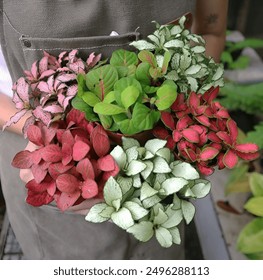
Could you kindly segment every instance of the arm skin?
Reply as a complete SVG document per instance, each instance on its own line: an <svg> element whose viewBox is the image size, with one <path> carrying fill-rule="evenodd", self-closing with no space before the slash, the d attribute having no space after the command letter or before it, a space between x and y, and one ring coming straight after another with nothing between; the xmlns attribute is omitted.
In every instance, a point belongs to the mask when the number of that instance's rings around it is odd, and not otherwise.
<svg viewBox="0 0 263 280"><path fill-rule="evenodd" d="M207 55L213 57L216 62L220 62L220 56L224 48L225 40L225 35L227 23L228 0L196 0L196 11L194 16L194 20L192 28L192 32L200 35L205 39L206 43L206 51Z"/></svg>

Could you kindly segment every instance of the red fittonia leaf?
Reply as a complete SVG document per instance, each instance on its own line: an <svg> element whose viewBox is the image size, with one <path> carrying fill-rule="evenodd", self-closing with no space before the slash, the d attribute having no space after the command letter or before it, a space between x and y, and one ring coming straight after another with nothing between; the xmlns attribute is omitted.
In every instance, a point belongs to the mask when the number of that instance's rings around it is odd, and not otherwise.
<svg viewBox="0 0 263 280"><path fill-rule="evenodd" d="M161 112L161 117L162 121L165 125L167 127L172 130L176 129L175 128L175 124L172 114L168 112L163 112L165 111Z"/></svg>
<svg viewBox="0 0 263 280"><path fill-rule="evenodd" d="M233 143L230 136L229 135L229 134L224 131L220 131L216 133L216 134L224 143L228 145L232 145Z"/></svg>
<svg viewBox="0 0 263 280"><path fill-rule="evenodd" d="M163 139L163 140L167 138L169 135L168 130L164 128L159 126L154 128L152 134L153 132L153 134L156 138Z"/></svg>
<svg viewBox="0 0 263 280"><path fill-rule="evenodd" d="M217 96L219 92L219 86L215 87L217 88L212 87L202 95L203 101L204 99L207 103L211 103Z"/></svg>
<svg viewBox="0 0 263 280"><path fill-rule="evenodd" d="M31 205L37 207L44 205L46 205L53 201L53 197L51 196L46 192L39 193L35 192L29 190L27 194L26 202Z"/></svg>
<svg viewBox="0 0 263 280"><path fill-rule="evenodd" d="M73 149L72 145L71 145L67 143L65 143L62 147L62 161L63 165L66 165L71 162L72 158Z"/></svg>
<svg viewBox="0 0 263 280"><path fill-rule="evenodd" d="M196 116L195 119L200 123L205 126L209 127L210 125L210 123L209 118L204 115L199 115L201 116Z"/></svg>
<svg viewBox="0 0 263 280"><path fill-rule="evenodd" d="M82 176L84 180L91 179L95 179L95 174L94 170L93 165L89 159L87 158L85 158L78 162L76 169Z"/></svg>
<svg viewBox="0 0 263 280"><path fill-rule="evenodd" d="M63 211L67 210L69 207L73 206L75 202L79 199L80 195L80 191L78 190L72 193L64 193L62 192L58 197L56 203L57 201L57 207Z"/></svg>
<svg viewBox="0 0 263 280"><path fill-rule="evenodd" d="M168 148L172 151L175 149L176 144L171 136L168 136L166 140L167 141L166 146Z"/></svg>
<svg viewBox="0 0 263 280"><path fill-rule="evenodd" d="M33 164L39 164L42 158L41 155L41 149L38 149L32 152L31 153L31 157Z"/></svg>
<svg viewBox="0 0 263 280"><path fill-rule="evenodd" d="M246 143L244 144L237 144L235 147L235 148L238 152L245 153L254 153L258 152L259 148L256 144L252 143Z"/></svg>
<svg viewBox="0 0 263 280"><path fill-rule="evenodd" d="M218 155L219 152L220 151L212 147L207 147L203 149L200 154L199 157L202 161L206 161L210 160L214 158Z"/></svg>
<svg viewBox="0 0 263 280"><path fill-rule="evenodd" d="M260 154L258 152L254 153L243 153L236 151L236 154L241 158L244 160L246 160L250 161L254 160L258 158Z"/></svg>
<svg viewBox="0 0 263 280"><path fill-rule="evenodd" d="M17 153L13 159L12 163L12 167L13 166L17 168L24 169L29 169L33 164L32 158L31 154L33 153L29 152L31 151L25 150Z"/></svg>
<svg viewBox="0 0 263 280"><path fill-rule="evenodd" d="M70 170L73 166L73 164L64 165L63 163L59 162L57 163L53 163L49 165L48 170L48 171L50 175L53 179L57 179L58 176Z"/></svg>
<svg viewBox="0 0 263 280"><path fill-rule="evenodd" d="M81 190L82 190L82 197L86 199L88 199L94 197L98 194L98 187L97 183L94 180L88 179L83 182Z"/></svg>
<svg viewBox="0 0 263 280"><path fill-rule="evenodd" d="M238 135L238 130L237 125L235 121L231 119L229 119L226 124L229 132L229 134L232 140L232 142L236 142Z"/></svg>
<svg viewBox="0 0 263 280"><path fill-rule="evenodd" d="M56 180L56 184L58 189L62 192L70 193L74 193L78 188L79 190L80 181L74 176L70 174L63 174L59 176L58 177Z"/></svg>
<svg viewBox="0 0 263 280"><path fill-rule="evenodd" d="M197 166L198 170L199 168L200 173L201 173L206 176L207 176L211 175L214 171L214 168L210 167L204 166L198 163Z"/></svg>
<svg viewBox="0 0 263 280"><path fill-rule="evenodd" d="M174 130L172 134L173 141L176 143L176 142L180 141L180 140L182 137L182 133L176 130Z"/></svg>
<svg viewBox="0 0 263 280"><path fill-rule="evenodd" d="M198 95L194 92L191 92L188 99L188 106L193 108L196 109L200 106L200 99Z"/></svg>
<svg viewBox="0 0 263 280"><path fill-rule="evenodd" d="M41 183L46 176L47 174L47 170L40 168L39 165L35 164L33 166L32 164L31 171L32 173L34 178L37 183Z"/></svg>
<svg viewBox="0 0 263 280"><path fill-rule="evenodd" d="M73 149L73 160L78 161L79 161L85 157L90 150L90 146L82 141L78 141L74 144Z"/></svg>
<svg viewBox="0 0 263 280"><path fill-rule="evenodd" d="M111 155L107 155L103 157L99 159L98 158L97 164L98 162L98 168L102 170L103 171L110 171L114 170L115 166L115 162L112 156Z"/></svg>
<svg viewBox="0 0 263 280"><path fill-rule="evenodd" d="M42 146L44 144L43 142L41 130L38 126L34 125L32 125L28 127L27 132L27 136L29 140L30 141L36 145L38 146Z"/></svg>
<svg viewBox="0 0 263 280"><path fill-rule="evenodd" d="M198 132L196 130L189 128L184 130L183 129L182 134L184 138L192 143L198 143L200 141Z"/></svg>
<svg viewBox="0 0 263 280"><path fill-rule="evenodd" d="M62 154L61 149L58 145L54 144L52 144L45 146L41 151L42 157L45 161L52 162L59 162L62 158Z"/></svg>
<svg viewBox="0 0 263 280"><path fill-rule="evenodd" d="M106 172L103 173L102 179L105 181L107 181L112 175L112 177L116 176L119 172L120 170L118 164L115 162L114 170Z"/></svg>
<svg viewBox="0 0 263 280"><path fill-rule="evenodd" d="M223 158L223 162L226 167L230 169L234 168L238 162L238 157L235 153L235 152L230 149L225 153L225 154Z"/></svg>
<svg viewBox="0 0 263 280"><path fill-rule="evenodd" d="M185 129L193 123L193 120L187 115L179 119L176 125L176 130L180 131L184 129Z"/></svg>
<svg viewBox="0 0 263 280"><path fill-rule="evenodd" d="M93 147L96 153L99 157L101 157L105 155L109 152L110 148L110 142L107 134L105 131L102 126L98 125L98 126L94 128L91 134L91 139Z"/></svg>

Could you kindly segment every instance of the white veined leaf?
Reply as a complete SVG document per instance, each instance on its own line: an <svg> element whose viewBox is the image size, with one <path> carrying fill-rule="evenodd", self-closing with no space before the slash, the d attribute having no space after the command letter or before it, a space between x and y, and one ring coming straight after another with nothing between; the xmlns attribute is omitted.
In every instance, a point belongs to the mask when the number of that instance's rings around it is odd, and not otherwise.
<svg viewBox="0 0 263 280"><path fill-rule="evenodd" d="M150 40L158 46L160 45L160 42L158 37L152 34L151 34L147 36Z"/></svg>
<svg viewBox="0 0 263 280"><path fill-rule="evenodd" d="M195 195L198 198L202 198L206 196L210 191L211 187L211 182L207 180L203 179L200 179L195 181L195 185L191 188L191 190Z"/></svg>
<svg viewBox="0 0 263 280"><path fill-rule="evenodd" d="M182 33L182 28L178 25L176 25L172 27L170 31L171 33L171 35L175 35L180 33L181 31Z"/></svg>
<svg viewBox="0 0 263 280"><path fill-rule="evenodd" d="M125 166L127 159L127 158L126 154L122 148L123 147L117 146L110 152L112 153L110 153L118 165L120 169L123 169Z"/></svg>
<svg viewBox="0 0 263 280"><path fill-rule="evenodd" d="M180 190L189 183L188 182L188 181L183 178L170 178L166 180L162 183L162 189L158 193L168 195L176 193Z"/></svg>
<svg viewBox="0 0 263 280"><path fill-rule="evenodd" d="M155 45L144 40L137 40L139 41L135 41L129 44L131 45L138 49L139 50L148 50L153 51L155 49Z"/></svg>
<svg viewBox="0 0 263 280"><path fill-rule="evenodd" d="M175 210L181 209L181 200L175 193L173 196L173 202L172 209Z"/></svg>
<svg viewBox="0 0 263 280"><path fill-rule="evenodd" d="M181 239L179 229L176 227L169 229L170 234L172 235L172 239L174 244L179 244L177 245L181 244Z"/></svg>
<svg viewBox="0 0 263 280"><path fill-rule="evenodd" d="M147 182L143 182L142 187L141 185L141 189L140 200L142 201L147 198L151 197L156 194L158 193L158 191L152 188Z"/></svg>
<svg viewBox="0 0 263 280"><path fill-rule="evenodd" d="M212 78L212 80L216 81L220 79L223 75L224 71L223 69L224 68L218 67L215 73Z"/></svg>
<svg viewBox="0 0 263 280"><path fill-rule="evenodd" d="M152 210L154 215L157 215L159 211L159 209L162 209L164 212L164 205L160 203L158 203L154 205L151 210Z"/></svg>
<svg viewBox="0 0 263 280"><path fill-rule="evenodd" d="M167 141L158 139L150 139L152 140L148 140L145 145L145 148L149 151L154 155L155 155L155 154L158 150L166 146Z"/></svg>
<svg viewBox="0 0 263 280"><path fill-rule="evenodd" d="M160 227L155 230L155 235L157 240L161 246L165 248L169 248L173 243L173 239L171 234L166 228Z"/></svg>
<svg viewBox="0 0 263 280"><path fill-rule="evenodd" d="M115 200L120 199L122 199L122 193L121 189L119 185L113 177L110 177L107 181L104 187L103 193L104 191L104 197L105 201L109 206L113 206L112 202Z"/></svg>
<svg viewBox="0 0 263 280"><path fill-rule="evenodd" d="M156 157L158 158L154 158L153 162L154 166L153 171L155 173L170 173L171 171L171 167L170 169L169 165L165 159L161 157Z"/></svg>
<svg viewBox="0 0 263 280"><path fill-rule="evenodd" d="M185 200L182 200L181 203L181 207L183 216L187 224L189 224L192 220L194 216L195 212L195 208L193 204L192 203Z"/></svg>
<svg viewBox="0 0 263 280"><path fill-rule="evenodd" d="M167 221L165 221L162 225L162 227L168 228L172 228L178 225L179 225L183 218L182 212L180 208L180 210L173 210L170 206L165 213L166 213L168 217Z"/></svg>
<svg viewBox="0 0 263 280"><path fill-rule="evenodd" d="M173 70L171 71L167 74L165 76L166 79L176 81L179 79L179 76L176 70Z"/></svg>
<svg viewBox="0 0 263 280"><path fill-rule="evenodd" d="M165 43L164 46L166 48L183 48L184 46L184 42L178 39L174 39L172 40L171 40Z"/></svg>
<svg viewBox="0 0 263 280"><path fill-rule="evenodd" d="M192 59L189 51L184 49L183 50L183 55L181 55L180 60L180 68L184 70L188 68L189 68L190 64L191 66Z"/></svg>
<svg viewBox="0 0 263 280"><path fill-rule="evenodd" d="M159 149L156 153L156 155L157 155L163 158L169 163L170 163L171 159L171 154L172 156L170 149L168 148L161 148L163 149Z"/></svg>
<svg viewBox="0 0 263 280"><path fill-rule="evenodd" d="M199 65L194 65L190 66L187 70L186 68L185 73L187 75L193 75L197 73L201 70L201 66Z"/></svg>
<svg viewBox="0 0 263 280"><path fill-rule="evenodd" d="M144 199L142 203L143 203L143 207L147 209L147 208L151 208L152 207L156 204L160 202L162 200L158 195L154 195L148 198Z"/></svg>
<svg viewBox="0 0 263 280"><path fill-rule="evenodd" d="M130 148L133 147L140 147L140 143L135 139L127 137L122 137L122 146L125 151Z"/></svg>
<svg viewBox="0 0 263 280"><path fill-rule="evenodd" d="M179 68L180 64L180 61L181 57L180 53L175 53L172 57L171 64L171 68L175 70Z"/></svg>
<svg viewBox="0 0 263 280"><path fill-rule="evenodd" d="M145 242L149 241L152 237L154 233L153 226L153 225L151 222L147 221L143 221L139 223L134 225L127 229L127 232L133 234L136 239L140 241Z"/></svg>
<svg viewBox="0 0 263 280"><path fill-rule="evenodd" d="M136 174L138 175L133 176L133 187L136 188L140 188L142 184L141 182L140 175L141 174Z"/></svg>
<svg viewBox="0 0 263 280"><path fill-rule="evenodd" d="M187 80L190 85L191 91L192 91L196 92L198 88L198 84L196 79L191 77L187 77Z"/></svg>
<svg viewBox="0 0 263 280"><path fill-rule="evenodd" d="M100 216L104 218L110 219L111 216L114 211L115 213L115 211L114 207L109 206L108 205L105 209L100 212Z"/></svg>
<svg viewBox="0 0 263 280"><path fill-rule="evenodd" d="M137 149L139 149L136 146L134 147L132 147L126 150L127 162L129 163L133 161L134 160L138 159L139 153Z"/></svg>
<svg viewBox="0 0 263 280"><path fill-rule="evenodd" d="M121 199L117 199L112 201L112 205L115 209L117 212L120 208L121 204Z"/></svg>
<svg viewBox="0 0 263 280"><path fill-rule="evenodd" d="M204 53L205 51L205 47L201 46L194 46L191 50L195 53Z"/></svg>
<svg viewBox="0 0 263 280"><path fill-rule="evenodd" d="M179 21L179 24L182 29L184 29L184 23L185 25L186 17L184 16L182 16Z"/></svg>
<svg viewBox="0 0 263 280"><path fill-rule="evenodd" d="M223 78L220 79L216 81L215 81L214 85L215 87L220 86L218 87L223 87L225 83Z"/></svg>
<svg viewBox="0 0 263 280"><path fill-rule="evenodd" d="M160 67L161 68L163 64L164 58L164 56L162 55L156 55L156 59L158 67Z"/></svg>
<svg viewBox="0 0 263 280"><path fill-rule="evenodd" d="M142 178L146 180L152 172L153 168L153 163L150 161L146 160L145 162L144 160L144 165L145 163L147 167L141 172L141 176L144 177Z"/></svg>
<svg viewBox="0 0 263 280"><path fill-rule="evenodd" d="M149 211L145 209L137 203L136 202L128 201L126 202L125 202L123 206L128 209L131 213L132 216L134 220L138 220L142 218L148 214L149 212Z"/></svg>
<svg viewBox="0 0 263 280"><path fill-rule="evenodd" d="M131 213L128 209L123 207L118 212L114 212L111 216L111 220L118 226L125 230L134 225L134 221L132 217Z"/></svg>
<svg viewBox="0 0 263 280"><path fill-rule="evenodd" d="M192 191L190 188L190 187L186 188L185 187L182 191L181 189L181 194L185 197L190 198L194 198L195 200L196 196Z"/></svg>
<svg viewBox="0 0 263 280"><path fill-rule="evenodd" d="M143 162L136 160L134 160L128 165L126 173L127 176L131 176L136 175L143 171L147 166Z"/></svg>
<svg viewBox="0 0 263 280"><path fill-rule="evenodd" d="M133 179L129 177L123 177L119 175L118 175L116 179L116 180L120 187L123 195L125 194L132 188L133 184Z"/></svg>
<svg viewBox="0 0 263 280"><path fill-rule="evenodd" d="M176 163L178 164L174 165L173 164L172 170L172 174L176 177L181 177L187 180L194 180L200 178L200 176L196 169L190 164L189 163L177 161Z"/></svg>
<svg viewBox="0 0 263 280"><path fill-rule="evenodd" d="M97 223L101 223L108 220L109 218L104 217L100 215L101 212L105 210L108 206L106 203L98 203L100 204L95 204L90 210L88 214L86 215L85 220L90 222Z"/></svg>
<svg viewBox="0 0 263 280"><path fill-rule="evenodd" d="M143 158L145 160L146 159L150 159L154 157L154 154L153 154L149 151L146 150L145 154Z"/></svg>
<svg viewBox="0 0 263 280"><path fill-rule="evenodd" d="M156 225L160 225L164 223L168 220L168 217L166 213L161 209L160 208L157 214L158 215L155 215L153 222Z"/></svg>

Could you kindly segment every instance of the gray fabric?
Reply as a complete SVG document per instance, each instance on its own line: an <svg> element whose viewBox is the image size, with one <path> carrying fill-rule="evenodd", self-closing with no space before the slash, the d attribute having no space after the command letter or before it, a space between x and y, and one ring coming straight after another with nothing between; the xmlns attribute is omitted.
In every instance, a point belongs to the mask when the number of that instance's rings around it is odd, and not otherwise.
<svg viewBox="0 0 263 280"><path fill-rule="evenodd" d="M153 0L149 1L143 0L89 0L65 0L47 1L41 0L32 2L31 0L7 0L0 2L0 22L1 42L12 77L16 79L22 75L23 69L28 69L33 62L41 57L43 49L55 55L64 50L78 48L81 54L86 55L93 51L107 55L117 48L127 48L130 41L138 38L139 34L143 37L151 32L155 28L151 21L155 20L162 24L170 22L187 12L193 11L195 0L171 0L161 1ZM5 132L0 134L0 174L9 217L12 227L25 255L29 259L184 259L183 241L181 246L174 246L169 249L162 249L154 239L145 244L138 242L130 235L121 230L111 223L93 224L85 222L83 216L70 213L62 213L50 205L37 208L25 204L26 190L18 175L18 171L10 167L10 163L16 152L23 149L26 144L25 140L13 134ZM108 36L113 29L122 36L114 37Z"/></svg>

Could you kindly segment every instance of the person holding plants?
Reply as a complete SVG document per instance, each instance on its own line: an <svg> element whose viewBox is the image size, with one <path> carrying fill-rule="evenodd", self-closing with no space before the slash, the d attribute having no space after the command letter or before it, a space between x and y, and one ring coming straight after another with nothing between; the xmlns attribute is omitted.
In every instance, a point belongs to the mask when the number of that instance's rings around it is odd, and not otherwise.
<svg viewBox="0 0 263 280"><path fill-rule="evenodd" d="M92 52L101 53L103 57L108 57L117 48L130 49L130 43L141 38L145 38L154 28L151 19L163 24L171 22L189 12L194 15L192 28L193 32L201 35L206 39L206 53L218 62L224 46L228 1L216 0L209 1L199 0L139 1L65 1L43 1L33 4L27 0L20 1L12 0L10 1L0 1L1 45L13 81L17 80L30 65L41 57L44 50L56 56L63 50L79 49L81 55L86 56ZM16 170L10 170L10 163L16 152L27 144L21 136L22 120L13 132L1 132L0 159L1 180L9 218L14 231L26 258L31 259L184 259L184 245L164 249L152 240L144 244L138 242L110 223L100 224L92 224L83 222L83 216L75 214L80 211L86 214L92 205L99 200L85 202L63 213L50 204L38 208L32 207L24 202L25 192L23 185ZM15 110L8 98L0 94L1 110L1 126L8 120ZM31 178L31 173L25 170L21 175L22 179L26 182ZM121 35L115 36L108 36L113 30ZM30 23L24 12L31 17ZM34 150L33 146L29 144L28 148Z"/></svg>

